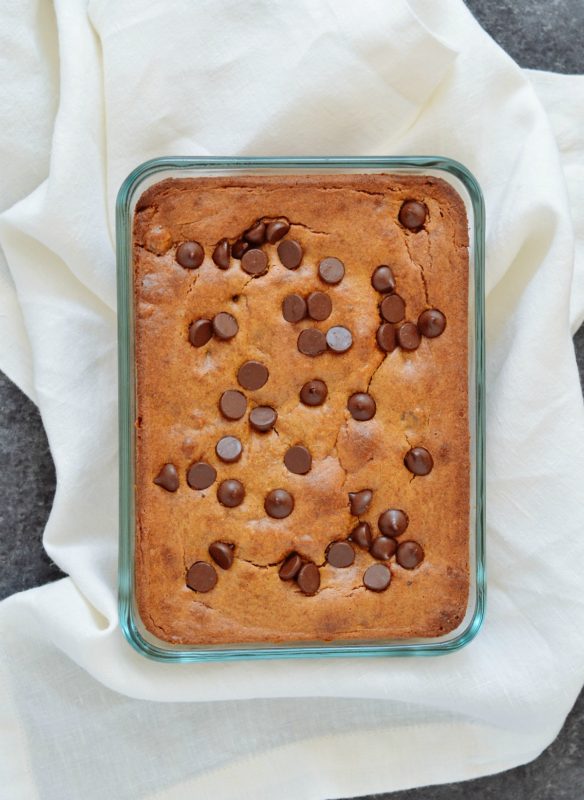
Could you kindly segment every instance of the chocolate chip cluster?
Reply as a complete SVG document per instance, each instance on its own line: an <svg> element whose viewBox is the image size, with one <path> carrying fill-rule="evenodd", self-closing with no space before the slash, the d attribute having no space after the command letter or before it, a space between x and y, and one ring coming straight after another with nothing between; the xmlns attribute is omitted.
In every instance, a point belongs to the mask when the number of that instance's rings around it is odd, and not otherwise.
<svg viewBox="0 0 584 800"><path fill-rule="evenodd" d="M390 508L381 514L377 522L379 533L374 539L370 523L361 519L345 539L331 542L326 551L326 563L336 568L347 568L355 562L355 546L366 550L380 562L388 562L393 556L401 567L413 570L424 558L423 548L415 541L396 542L408 526L409 519L403 510ZM269 267L267 254L261 247L266 243L275 245L280 262L287 270L296 270L302 262L304 253L299 241L287 237L291 227L288 220L261 218L234 240L222 239L213 248L212 260L219 269L229 269L232 259L239 260L241 268L253 278L264 276ZM399 347L404 351L416 350L423 336L430 339L442 335L447 320L439 309L427 308L415 322L405 321L406 303L396 291L396 280L390 265L380 265L372 273L371 284L383 297L379 305L381 321L376 333L377 346L387 355ZM316 275L329 291L316 289L304 297L296 293L287 294L282 303L282 316L292 325L306 319L323 322L332 314L334 297L331 293L345 276L345 265L337 256L328 256L319 262ZM258 361L250 360L241 364L236 375L240 389L228 388L219 396L218 409L225 421L240 420L248 411L248 398L244 392L253 392L264 386L270 378L268 366ZM353 346L353 335L347 327L335 324L325 332L316 327L304 328L297 336L297 350L310 359L327 352L342 355ZM192 321L188 331L188 340L194 348L202 348L213 337L226 341L236 336L239 330L237 319L227 312L220 312L211 319L201 318ZM278 574L283 581L293 581L305 595L315 595L320 587L320 566L292 551L281 563ZM276 520L288 517L294 511L295 499L284 487L268 490L264 499L264 508L267 515ZM217 573L213 565L205 561L196 561L187 572L187 586L198 592L208 592L217 584ZM217 481L217 470L204 460L188 466L185 482L195 491L205 491ZM369 392L355 392L347 398L347 409L355 421L366 422L376 415L376 401ZM282 459L289 472L300 475L310 473L313 455L303 443L288 447ZM219 482L216 492L217 501L226 508L235 508L245 501L245 487L239 479L227 478ZM413 233L422 230L428 214L426 205L411 199L403 204L399 213L399 222ZM279 415L272 406L253 406L248 413L249 428L261 435L274 430ZM179 244L175 253L176 262L186 269L199 269L206 255L200 243L190 241ZM425 476L433 469L433 458L424 447L413 447L405 454L404 465L413 475ZM363 585L372 592L384 591L390 585L391 571L387 563L376 563L367 568L363 576ZM238 463L243 453L243 443L235 436L225 434L215 444L215 455L224 464ZM299 389L300 402L309 407L323 406L328 395L327 385L319 378L313 378ZM235 544L218 540L209 547L209 557L223 570L229 569L234 561ZM166 462L153 480L156 485L169 492L177 492L180 482L176 465ZM366 514L372 499L372 490L349 493L350 514L359 517Z"/></svg>
<svg viewBox="0 0 584 800"><path fill-rule="evenodd" d="M398 544L396 539L404 533L410 521L404 510L391 508L383 511L378 520L379 535L374 538L370 523L361 520L352 530L348 538L331 542L325 551L326 563L335 568L346 568L352 565L355 559L354 545L366 550L376 559L381 562L388 562L394 555L398 564L405 569L414 569L424 560L424 551L420 544L412 540L404 541ZM318 566L312 562L304 560L300 554L294 552L286 558L279 570L279 577L284 581L295 580L302 592L308 595L316 594L320 586L320 574ZM370 565L363 574L363 584L367 589L377 592L385 591L389 587L391 580L391 571L387 563ZM357 492L350 492L348 496L350 511L353 516L361 517L368 512L374 493L368 488Z"/></svg>

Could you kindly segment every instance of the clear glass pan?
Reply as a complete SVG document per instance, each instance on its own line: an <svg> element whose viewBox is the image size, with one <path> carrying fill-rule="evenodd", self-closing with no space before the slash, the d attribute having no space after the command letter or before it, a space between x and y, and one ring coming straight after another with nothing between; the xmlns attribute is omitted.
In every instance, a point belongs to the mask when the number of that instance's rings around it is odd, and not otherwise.
<svg viewBox="0 0 584 800"><path fill-rule="evenodd" d="M137 167L124 182L118 193L116 212L118 296L120 508L119 573L119 613L122 630L129 643L141 654L160 661L177 662L272 658L351 656L428 656L454 652L470 642L481 627L484 618L486 593L485 554L485 473L484 278L484 202L478 182L463 165L443 157L417 156L413 157L297 157L284 158L170 157L151 160ZM470 559L470 589L466 614L456 629L441 637L366 641L231 645L227 646L196 646L172 645L154 636L141 622L135 599L134 586L135 494L134 488L135 440L134 302L133 297L132 226L135 203L148 187L164 179L205 176L302 174L381 173L428 175L442 178L456 190L465 203L469 226L469 411L471 452L469 549Z"/></svg>

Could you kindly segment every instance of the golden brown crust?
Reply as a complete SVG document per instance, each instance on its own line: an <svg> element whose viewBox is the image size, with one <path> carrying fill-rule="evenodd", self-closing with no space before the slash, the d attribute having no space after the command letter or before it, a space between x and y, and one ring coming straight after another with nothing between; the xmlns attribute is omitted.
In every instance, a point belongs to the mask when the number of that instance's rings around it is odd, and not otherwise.
<svg viewBox="0 0 584 800"><path fill-rule="evenodd" d="M137 399L137 478L136 582L139 611L146 628L165 641L187 644L398 638L439 636L457 627L464 615L468 598L469 488L469 435L467 377L468 234L464 204L449 184L433 177L382 175L317 175L164 180L147 190L137 204L134 225ZM365 517L376 533L378 515L390 506L405 509L411 521L400 540L413 539L423 546L426 560L411 572L391 561L392 581L388 590L377 594L364 588L361 577L374 558L358 547L353 566L341 569L323 563L329 542L346 538L358 520L349 513L348 492L372 488L374 501ZM446 332L409 353L399 349L385 356L375 343L380 295L371 287L371 273L380 264L390 264L412 322L427 307L439 307L447 317ZM259 218L288 218L292 237L305 249L302 265L294 272L282 267L274 245L264 245L270 264L268 274L252 279L233 258L228 270L219 270L210 257L217 242L225 236L233 241ZM216 406L222 391L237 388L237 367L250 358L266 363L271 374L264 388L246 393L249 406L267 404L278 409L277 431L261 434L250 429L247 417L229 423ZM218 585L205 595L186 587L186 570L196 560L209 560L207 546L217 539L235 544L235 560L228 572L218 568ZM300 329L313 326L325 331L334 324L346 325L353 332L354 346L343 356L328 352L314 359L300 354L295 343ZM291 324L282 318L281 301L290 291L305 295L317 289L330 293L334 310L327 321ZM292 550L322 566L320 591L310 598L277 576L280 563ZM194 349L187 339L189 324L199 317L211 318L221 310L237 317L240 332L228 342L212 338L206 346ZM296 498L294 513L281 521L267 517L262 504L266 493L282 486ZM406 231L396 219L405 199L423 200L430 212L424 231ZM346 409L349 394L368 390L377 400L377 415L369 422L355 422ZM436 465L428 476L413 478L403 464L404 454L414 444L428 448ZM293 475L282 464L287 446L301 442L311 450L314 465L307 475ZM245 503L231 510L217 503L217 482L229 477L239 478L246 487ZM195 460L207 460L219 473L215 485L196 492L186 483L186 470ZM184 270L175 260L176 245L192 238L203 245L206 260L198 270ZM300 404L298 393L305 380L321 377L330 389L326 404L315 409ZM317 276L318 261L333 255L345 262L346 276L338 286L326 286ZM223 464L215 455L216 440L231 433L243 442L243 456L237 464ZM167 461L177 466L181 486L174 494L154 484L152 479Z"/></svg>

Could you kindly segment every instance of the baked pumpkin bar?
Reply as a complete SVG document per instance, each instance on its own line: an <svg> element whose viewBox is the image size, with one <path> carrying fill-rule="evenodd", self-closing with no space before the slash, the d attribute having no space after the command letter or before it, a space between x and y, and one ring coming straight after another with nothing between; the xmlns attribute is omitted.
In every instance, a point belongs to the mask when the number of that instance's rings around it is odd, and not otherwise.
<svg viewBox="0 0 584 800"><path fill-rule="evenodd" d="M135 579L139 614L148 631L167 642L195 645L438 637L458 627L465 613L469 588L468 230L464 203L449 184L434 177L378 174L208 177L164 180L147 189L135 207L133 230L136 383L137 387Z"/></svg>

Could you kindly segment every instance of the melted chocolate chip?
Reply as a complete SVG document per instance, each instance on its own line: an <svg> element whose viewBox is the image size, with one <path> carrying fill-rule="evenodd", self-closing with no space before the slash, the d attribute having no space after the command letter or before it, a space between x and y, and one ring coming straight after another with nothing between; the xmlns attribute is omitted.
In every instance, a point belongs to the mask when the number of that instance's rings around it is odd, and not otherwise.
<svg viewBox="0 0 584 800"><path fill-rule="evenodd" d="M267 225L266 232L266 241L271 244L274 244L282 239L287 234L290 229L290 224L285 220L274 220Z"/></svg>
<svg viewBox="0 0 584 800"><path fill-rule="evenodd" d="M208 550L209 554L212 558L222 569L227 570L232 566L234 559L234 545L223 542L217 541L209 546Z"/></svg>
<svg viewBox="0 0 584 800"><path fill-rule="evenodd" d="M269 492L264 501L264 507L267 514L272 518L281 519L290 515L294 508L294 498L290 493L283 489L279 488Z"/></svg>
<svg viewBox="0 0 584 800"><path fill-rule="evenodd" d="M299 351L304 354L313 357L321 354L325 352L327 348L327 344L325 336L323 332L315 328L309 328L300 332L297 341L297 346Z"/></svg>
<svg viewBox="0 0 584 800"><path fill-rule="evenodd" d="M422 447L414 447L407 452L404 458L404 463L408 470L415 475L424 476L430 473L433 467L433 460L429 451Z"/></svg>
<svg viewBox="0 0 584 800"><path fill-rule="evenodd" d="M308 596L316 594L320 586L320 573L318 567L313 563L307 563L302 566L296 578L297 583L302 592Z"/></svg>
<svg viewBox="0 0 584 800"><path fill-rule="evenodd" d="M397 323L404 319L405 313L405 302L402 297L396 294L392 294L384 298L380 305L380 313L384 320L391 323Z"/></svg>
<svg viewBox="0 0 584 800"><path fill-rule="evenodd" d="M341 282L345 273L344 263L339 259L335 257L328 257L320 261L318 269L319 276L324 282L330 285L335 285Z"/></svg>
<svg viewBox="0 0 584 800"><path fill-rule="evenodd" d="M237 379L239 384L244 388L251 391L256 390L264 386L268 379L269 375L269 371L265 365L258 361L250 360L241 365L237 373Z"/></svg>
<svg viewBox="0 0 584 800"><path fill-rule="evenodd" d="M407 228L414 231L419 231L425 223L428 209L424 203L414 200L409 200L403 203L399 212L399 220L402 225Z"/></svg>
<svg viewBox="0 0 584 800"><path fill-rule="evenodd" d="M233 243L231 250L231 254L234 259L240 260L245 252L249 249L249 243L242 239L238 239Z"/></svg>
<svg viewBox="0 0 584 800"><path fill-rule="evenodd" d="M390 267L386 265L380 265L374 270L371 280L372 285L379 293L391 293L395 291L396 283L393 273Z"/></svg>
<svg viewBox="0 0 584 800"><path fill-rule="evenodd" d="M224 270L228 269L230 262L230 245L228 240L225 237L218 242L212 254L212 260L220 269Z"/></svg>
<svg viewBox="0 0 584 800"><path fill-rule="evenodd" d="M302 445L295 445L288 449L284 457L284 463L288 470L295 474L304 475L310 471L312 463L312 457L308 449Z"/></svg>
<svg viewBox="0 0 584 800"><path fill-rule="evenodd" d="M243 417L246 411L247 405L247 401L244 395L240 392L236 390L226 390L221 396L219 403L220 411L226 419L233 420L237 420Z"/></svg>
<svg viewBox="0 0 584 800"><path fill-rule="evenodd" d="M234 507L238 506L242 503L245 496L245 490L243 485L239 480L233 479L226 479L221 482L217 490L217 497L220 503L227 507Z"/></svg>
<svg viewBox="0 0 584 800"><path fill-rule="evenodd" d="M352 531L349 538L360 547L368 550L371 545L373 539L372 535L371 526L366 522L360 522Z"/></svg>
<svg viewBox="0 0 584 800"><path fill-rule="evenodd" d="M254 276L258 276L264 274L268 268L268 260L265 252L256 248L246 250L241 259L241 268L247 273Z"/></svg>
<svg viewBox="0 0 584 800"><path fill-rule="evenodd" d="M343 326L333 326L326 332L326 342L330 350L336 353L342 353L346 352L351 348L353 341L351 332Z"/></svg>
<svg viewBox="0 0 584 800"><path fill-rule="evenodd" d="M414 351L419 347L421 340L419 330L415 324L411 322L406 322L398 327L396 334L397 342L403 350L410 351Z"/></svg>
<svg viewBox="0 0 584 800"><path fill-rule="evenodd" d="M253 246L258 246L264 243L266 239L266 224L262 221L258 221L245 233L243 238Z"/></svg>
<svg viewBox="0 0 584 800"><path fill-rule="evenodd" d="M212 338L213 332L213 325L211 321L207 319L200 319L193 322L189 327L189 342L195 347L200 347L205 345Z"/></svg>
<svg viewBox="0 0 584 800"><path fill-rule="evenodd" d="M303 252L301 245L296 240L288 239L283 241L278 245L277 250L279 258L284 267L291 270L297 269L302 260Z"/></svg>
<svg viewBox="0 0 584 800"><path fill-rule="evenodd" d="M397 549L396 559L399 565L406 569L413 569L419 565L424 559L424 552L422 547L415 541L407 541L400 543Z"/></svg>
<svg viewBox="0 0 584 800"><path fill-rule="evenodd" d="M384 536L378 536L373 542L370 548L370 552L373 557L379 560L388 560L395 554L397 547L396 541L392 538Z"/></svg>
<svg viewBox="0 0 584 800"><path fill-rule="evenodd" d="M366 421L371 419L376 413L376 404L374 399L369 393L359 392L351 395L349 398L347 407L354 419L358 421Z"/></svg>
<svg viewBox="0 0 584 800"><path fill-rule="evenodd" d="M249 419L251 426L256 430L260 432L267 432L273 428L277 420L277 412L269 406L257 406L250 412Z"/></svg>
<svg viewBox="0 0 584 800"><path fill-rule="evenodd" d="M152 482L169 492L176 492L179 486L179 479L177 470L173 463L166 463L161 469Z"/></svg>
<svg viewBox="0 0 584 800"><path fill-rule="evenodd" d="M330 296L324 292L316 291L309 294L306 301L308 313L309 317L316 321L323 321L327 319L332 312L332 302Z"/></svg>
<svg viewBox="0 0 584 800"><path fill-rule="evenodd" d="M425 338L435 338L441 335L445 329L446 325L446 317L439 309L427 309L421 313L418 319L418 330Z"/></svg>
<svg viewBox="0 0 584 800"><path fill-rule="evenodd" d="M310 381L309 381L302 386L300 393L300 399L303 404L309 406L318 406L324 403L328 394L328 390L325 382L319 379L315 379Z"/></svg>
<svg viewBox="0 0 584 800"><path fill-rule="evenodd" d="M384 564L374 564L365 571L363 578L363 583L366 588L372 591L381 592L385 590L389 587L391 580L391 570Z"/></svg>
<svg viewBox="0 0 584 800"><path fill-rule="evenodd" d="M196 462L190 466L187 472L187 482L190 487L197 490L203 490L212 485L216 478L217 474L215 469L210 465L205 462Z"/></svg>
<svg viewBox="0 0 584 800"><path fill-rule="evenodd" d="M370 506L373 496L373 492L369 489L365 489L357 492L348 492L350 508L350 513L355 516L360 516L366 513Z"/></svg>
<svg viewBox="0 0 584 800"><path fill-rule="evenodd" d="M232 463L237 462L240 458L243 450L241 442L237 437L231 436L225 436L218 440L215 449L216 453L219 459L226 463Z"/></svg>
<svg viewBox="0 0 584 800"><path fill-rule="evenodd" d="M204 259L204 251L201 245L197 242L193 241L185 242L178 246L176 253L176 261L183 267L187 269L197 269L202 263Z"/></svg>
<svg viewBox="0 0 584 800"><path fill-rule="evenodd" d="M236 319L230 314L226 312L220 312L212 320L214 334L220 339L225 340L233 338L238 333L238 324Z"/></svg>
<svg viewBox="0 0 584 800"><path fill-rule="evenodd" d="M289 322L295 323L305 318L307 311L307 305L303 297L297 294L289 294L284 299L282 303L282 311L284 319Z"/></svg>
<svg viewBox="0 0 584 800"><path fill-rule="evenodd" d="M216 570L210 563L199 561L192 564L187 573L186 582L187 586L194 591L204 593L211 591L215 586L218 580Z"/></svg>
<svg viewBox="0 0 584 800"><path fill-rule="evenodd" d="M382 323L379 327L376 334L376 341L381 350L388 353L393 351L396 346L396 339L395 330L392 324L388 323Z"/></svg>
<svg viewBox="0 0 584 800"><path fill-rule="evenodd" d="M345 541L338 541L330 544L326 552L326 561L333 566L339 568L345 568L353 564L355 557L355 553L351 545Z"/></svg>
<svg viewBox="0 0 584 800"><path fill-rule="evenodd" d="M296 577L302 566L302 561L300 557L297 553L291 553L285 560L279 570L279 576L281 580L286 581L292 580Z"/></svg>
<svg viewBox="0 0 584 800"><path fill-rule="evenodd" d="M387 509L378 517L378 526L381 533L386 536L391 537L398 537L407 529L409 522L408 517L404 511L400 509Z"/></svg>

